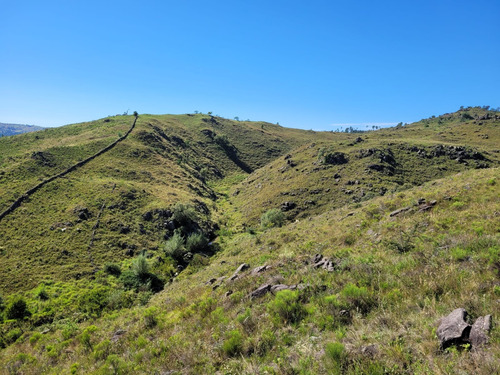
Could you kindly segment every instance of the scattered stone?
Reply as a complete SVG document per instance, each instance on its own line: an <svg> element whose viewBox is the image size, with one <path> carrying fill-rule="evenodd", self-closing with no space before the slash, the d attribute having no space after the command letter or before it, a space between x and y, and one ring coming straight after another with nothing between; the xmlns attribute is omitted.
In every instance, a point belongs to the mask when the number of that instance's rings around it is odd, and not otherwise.
<svg viewBox="0 0 500 375"><path fill-rule="evenodd" d="M317 269L317 268L321 268L329 272L333 272L335 269L335 263L334 263L328 258L322 257L324 256L320 254L316 254L313 259L313 267Z"/></svg>
<svg viewBox="0 0 500 375"><path fill-rule="evenodd" d="M206 285L213 285L216 281L218 279L212 278L208 280L205 284Z"/></svg>
<svg viewBox="0 0 500 375"><path fill-rule="evenodd" d="M281 204L281 211L285 211L283 212L289 211L295 208L296 207L296 203L287 201Z"/></svg>
<svg viewBox="0 0 500 375"><path fill-rule="evenodd" d="M233 294L233 291L232 290L228 290L224 295L226 298Z"/></svg>
<svg viewBox="0 0 500 375"><path fill-rule="evenodd" d="M260 273L264 272L271 268L271 266L266 265L262 265L264 266L261 266L254 268L251 272L252 275L256 275Z"/></svg>
<svg viewBox="0 0 500 375"><path fill-rule="evenodd" d="M267 284L263 285L252 292L251 291L250 297L253 298L258 298L263 296L268 293L271 289L272 286L270 284Z"/></svg>
<svg viewBox="0 0 500 375"><path fill-rule="evenodd" d="M405 212L409 211L411 209L410 205L409 207L400 208L400 209L394 211L389 214L390 217L393 217Z"/></svg>
<svg viewBox="0 0 500 375"><path fill-rule="evenodd" d="M233 281L239 278L239 275L235 273L235 275L234 273L231 277L230 276L228 280L231 281Z"/></svg>
<svg viewBox="0 0 500 375"><path fill-rule="evenodd" d="M373 344L370 345L364 346L362 346L360 351L361 353L362 354L369 357L375 357L378 353L379 352L377 346Z"/></svg>
<svg viewBox="0 0 500 375"><path fill-rule="evenodd" d="M465 320L467 316L466 310L462 308L458 308L454 310L447 316L442 319L437 331L437 335L440 342L441 349L445 349L453 345L458 345L467 344L471 327Z"/></svg>
<svg viewBox="0 0 500 375"><path fill-rule="evenodd" d="M492 320L491 315L488 315L477 318L470 331L469 340L473 348L479 347L484 345L488 343L489 339L488 335L491 329L492 325Z"/></svg>
<svg viewBox="0 0 500 375"><path fill-rule="evenodd" d="M122 329L118 329L113 335L111 339L111 342L117 342L127 331Z"/></svg>
<svg viewBox="0 0 500 375"><path fill-rule="evenodd" d="M249 264L243 263L236 269L235 274L236 274L240 272L242 272L250 268Z"/></svg>

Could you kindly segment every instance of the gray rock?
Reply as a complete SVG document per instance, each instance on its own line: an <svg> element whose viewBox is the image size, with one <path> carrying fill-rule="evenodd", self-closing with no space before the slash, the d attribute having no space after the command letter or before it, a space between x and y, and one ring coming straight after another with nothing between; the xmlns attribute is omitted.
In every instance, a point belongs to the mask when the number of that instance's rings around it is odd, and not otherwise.
<svg viewBox="0 0 500 375"><path fill-rule="evenodd" d="M258 298L263 296L268 293L271 289L271 285L270 284L267 284L263 285L252 292L251 291L250 297L253 298Z"/></svg>
<svg viewBox="0 0 500 375"><path fill-rule="evenodd" d="M485 345L490 341L488 336L490 329L491 331L492 323L491 315L486 315L478 318L472 326L469 336L469 340L473 348Z"/></svg>
<svg viewBox="0 0 500 375"><path fill-rule="evenodd" d="M244 263L242 264L236 269L235 274L240 273L238 272L242 272L246 270L251 267L248 264Z"/></svg>
<svg viewBox="0 0 500 375"><path fill-rule="evenodd" d="M252 275L256 275L260 273L264 272L271 268L271 267L267 265L262 265L264 266L261 266L254 268L251 272Z"/></svg>
<svg viewBox="0 0 500 375"><path fill-rule="evenodd" d="M442 318L441 322L437 330L437 335L440 341L441 347L443 350L453 345L459 345L468 343L469 335L471 327L465 320L467 316L466 310L462 308L457 308L451 312L448 316Z"/></svg>
<svg viewBox="0 0 500 375"><path fill-rule="evenodd" d="M392 212L391 212L389 216L392 217L396 216L400 214L410 210L412 208L410 207L403 207L405 208L401 208Z"/></svg>

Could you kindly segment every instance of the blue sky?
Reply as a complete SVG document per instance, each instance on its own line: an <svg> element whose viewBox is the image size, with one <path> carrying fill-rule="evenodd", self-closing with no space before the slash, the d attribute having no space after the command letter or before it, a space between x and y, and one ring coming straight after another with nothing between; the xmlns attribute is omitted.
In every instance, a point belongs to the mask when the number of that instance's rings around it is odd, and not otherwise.
<svg viewBox="0 0 500 375"><path fill-rule="evenodd" d="M382 124L413 121L472 105L500 106L500 4L499 0L455 1L436 0L432 1L281 1L178 1L26 1L1 1L2 19L0 27L0 122L23 123L54 126L96 119L130 110L142 113L186 113L211 111L224 117L278 122L284 126L331 131L344 124Z"/></svg>

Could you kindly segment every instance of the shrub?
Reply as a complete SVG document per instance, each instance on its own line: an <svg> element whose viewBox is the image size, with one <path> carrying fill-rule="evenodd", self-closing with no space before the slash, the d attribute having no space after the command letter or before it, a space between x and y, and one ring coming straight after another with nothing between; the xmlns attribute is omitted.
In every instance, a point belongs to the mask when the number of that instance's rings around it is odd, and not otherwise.
<svg viewBox="0 0 500 375"><path fill-rule="evenodd" d="M197 215L193 207L189 205L183 204L179 202L173 208L173 220L181 226L189 226L197 220Z"/></svg>
<svg viewBox="0 0 500 375"><path fill-rule="evenodd" d="M203 251L208 245L208 240L202 232L196 232L189 235L186 241L186 247L187 251L194 253Z"/></svg>
<svg viewBox="0 0 500 375"><path fill-rule="evenodd" d="M100 316L103 309L107 306L108 302L108 298L109 290L102 286L98 286L87 291L80 296L78 303L79 310L90 315L95 317Z"/></svg>
<svg viewBox="0 0 500 375"><path fill-rule="evenodd" d="M280 227L285 223L285 216L283 212L281 210L277 209L271 209L267 211L261 216L261 225L263 228Z"/></svg>
<svg viewBox="0 0 500 375"><path fill-rule="evenodd" d="M16 327L7 332L6 336L6 340L8 343L12 343L16 341L22 335L22 331L20 328Z"/></svg>
<svg viewBox="0 0 500 375"><path fill-rule="evenodd" d="M117 277L121 275L121 270L120 266L114 263L106 263L104 267L104 272L109 275L112 275Z"/></svg>
<svg viewBox="0 0 500 375"><path fill-rule="evenodd" d="M243 349L243 336L239 330L233 330L228 333L227 338L224 342L222 348L224 352L227 356L234 356L241 353Z"/></svg>
<svg viewBox="0 0 500 375"><path fill-rule="evenodd" d="M149 265L148 263L145 255L139 255L134 261L131 267L131 269L136 278L142 282L145 282L149 276L150 275L149 270Z"/></svg>
<svg viewBox="0 0 500 375"><path fill-rule="evenodd" d="M270 313L274 318L274 320L278 322L294 324L299 322L306 316L307 312L305 308L299 300L299 291L284 290L277 293L275 299L268 304L268 309Z"/></svg>
<svg viewBox="0 0 500 375"><path fill-rule="evenodd" d="M92 325L88 327L84 329L84 330L80 336L80 341L83 346L88 350L92 350L91 334L96 331L97 331L97 327L94 325Z"/></svg>
<svg viewBox="0 0 500 375"><path fill-rule="evenodd" d="M153 307L150 307L144 311L144 322L146 329L150 329L156 326L158 322L156 317L158 313L157 309Z"/></svg>
<svg viewBox="0 0 500 375"><path fill-rule="evenodd" d="M7 306L5 310L5 315L7 319L15 319L19 320L31 315L27 307L27 304L25 300L22 296L14 296L13 298Z"/></svg>
<svg viewBox="0 0 500 375"><path fill-rule="evenodd" d="M342 298L346 300L350 305L363 314L368 313L376 304L374 299L372 293L370 293L366 287L359 287L351 283L348 283L341 292Z"/></svg>
<svg viewBox="0 0 500 375"><path fill-rule="evenodd" d="M145 256L140 254L135 260L132 265L130 270L126 271L121 274L120 278L124 285L128 289L136 289L143 288L147 290L150 290L156 293L162 290L164 286L164 282L155 274L149 271L149 265Z"/></svg>
<svg viewBox="0 0 500 375"><path fill-rule="evenodd" d="M341 343L337 342L329 343L325 346L325 357L332 367L331 369L333 374L338 374L342 373L342 368L345 367L347 360L347 354L344 347Z"/></svg>
<svg viewBox="0 0 500 375"><path fill-rule="evenodd" d="M163 249L166 256L170 256L173 259L177 261L182 261L184 255L186 251L184 244L184 240L180 232L175 232L173 236L166 241L163 245Z"/></svg>

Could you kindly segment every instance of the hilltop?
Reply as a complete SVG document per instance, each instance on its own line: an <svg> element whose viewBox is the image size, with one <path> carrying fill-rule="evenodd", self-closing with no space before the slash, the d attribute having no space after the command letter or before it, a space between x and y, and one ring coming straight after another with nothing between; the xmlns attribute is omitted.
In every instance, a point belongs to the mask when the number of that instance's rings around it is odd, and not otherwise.
<svg viewBox="0 0 500 375"><path fill-rule="evenodd" d="M442 351L435 333L441 318L460 306L468 310L470 324L478 317L492 314L495 323L499 309L500 255L498 183L500 156L500 112L471 107L408 125L360 133L315 132L287 128L264 122L236 121L203 114L118 116L0 139L0 212L7 212L0 220L0 290L3 321L0 332L0 362L11 373L243 373L298 374L343 373L445 374L450 373L491 374L499 371L500 331L494 325L484 350L463 342Z"/></svg>
<svg viewBox="0 0 500 375"><path fill-rule="evenodd" d="M44 129L43 127L32 125L14 124L4 123L0 123L0 137L20 134L28 132L39 131Z"/></svg>

